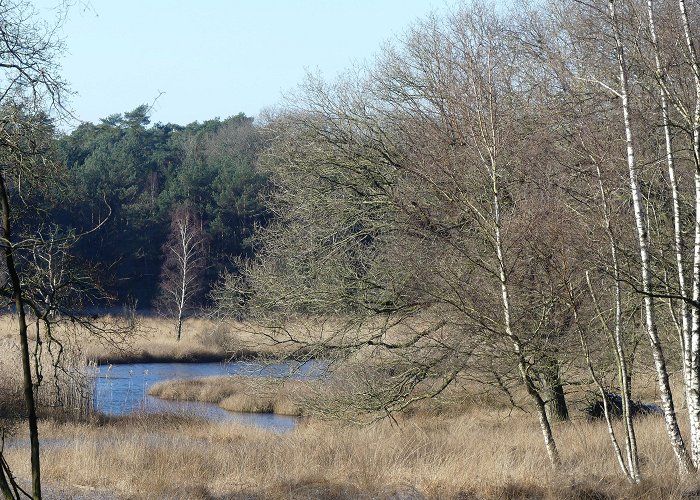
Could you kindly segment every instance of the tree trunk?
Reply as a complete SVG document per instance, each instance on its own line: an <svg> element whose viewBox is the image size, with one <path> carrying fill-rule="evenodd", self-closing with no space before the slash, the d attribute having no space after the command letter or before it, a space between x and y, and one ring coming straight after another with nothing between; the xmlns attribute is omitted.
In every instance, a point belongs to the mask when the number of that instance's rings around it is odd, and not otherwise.
<svg viewBox="0 0 700 500"><path fill-rule="evenodd" d="M573 290L569 285L569 295L574 316L589 373L600 393L606 422L611 443L620 468L629 482L633 484L641 482L638 467L638 456L633 424L630 417L630 404L629 392L625 388L629 386L623 379L629 382L630 378L626 376L626 365L621 363L618 357L618 375L622 388L622 403L623 419L625 423L625 438L627 457L626 464L611 419L607 391L595 371L591 357L585 328L580 321ZM615 268L616 308L616 333L619 333L620 303L618 299L620 286L616 256L613 237L610 228L605 192L599 174L599 180L604 208L604 218L611 240L613 252L613 260ZM601 319L603 326L615 344L616 339L621 339L619 335L612 335L597 301L596 295L590 279L590 273L586 271L586 279L597 316ZM616 348L615 352L619 354L620 350Z"/></svg>
<svg viewBox="0 0 700 500"><path fill-rule="evenodd" d="M523 345L518 335L513 331L511 317L511 306L507 272L501 232L500 204L501 200L498 184L498 175L495 160L491 158L490 172L493 201L493 224L495 248L499 272L499 277L501 293L501 302L505 333L512 343L513 351L518 362L518 368L522 382L536 407L546 450L553 470L559 468L561 461L543 399L532 381L528 363L523 352Z"/></svg>
<svg viewBox="0 0 700 500"><path fill-rule="evenodd" d="M184 311L185 305L185 299L187 291L187 261L186 256L183 260L183 265L182 272L180 289L178 292L179 294L177 308L177 321L176 325L177 337L177 341L180 341L181 337L182 325Z"/></svg>
<svg viewBox="0 0 700 500"><path fill-rule="evenodd" d="M649 239L647 230L648 220L642 200L642 196L636 163L632 128L631 124L626 60L616 12L615 0L609 0L610 17L616 46L619 73L620 95L624 120L628 169L641 263L642 288L644 295L644 305L646 320L646 326L656 370L667 434L677 460L680 473L686 474L695 469L689 455L679 428L664 355L657 329L654 300L652 296L652 275Z"/></svg>
<svg viewBox="0 0 700 500"><path fill-rule="evenodd" d="M553 434L550 421L548 417L545 403L541 396L534 385L528 371L527 365L521 349L519 339L514 338L514 349L519 359L518 365L522 381L536 408L539 422L545 445L551 465L553 469L557 469L561 466L561 461L557 446Z"/></svg>
<svg viewBox="0 0 700 500"><path fill-rule="evenodd" d="M622 299L620 267L617 252L616 238L611 225L610 214L606 191L603 182L600 167L596 164L596 169L603 208L604 223L610 246L610 254L613 266L615 314L614 328L612 332L604 326L609 336L614 349L622 401L622 415L624 428L628 467L622 469L630 480L635 483L640 482L641 478L639 469L638 450L634 425L631 411L632 395L631 374L627 362L627 357L624 346L622 327L623 322L622 313ZM602 312L598 306L588 272L586 272L586 278L598 315L602 318ZM600 382L596 381L603 397L604 405L608 405L604 388ZM593 376L593 368L589 361L589 369ZM608 424L611 433L613 428Z"/></svg>
<svg viewBox="0 0 700 500"><path fill-rule="evenodd" d="M5 500L20 500L24 494L24 497L31 498L27 493L18 486L3 455L1 447L0 450L0 492Z"/></svg>
<svg viewBox="0 0 700 500"><path fill-rule="evenodd" d="M4 469L0 469L0 492L2 492L3 498L6 500L15 500L15 497L7 479L5 473Z"/></svg>
<svg viewBox="0 0 700 500"><path fill-rule="evenodd" d="M544 366L540 372L540 380L542 384L548 418L552 421L569 421L568 407L566 402L565 395L560 375L560 366L558 361L554 358L548 357L545 361Z"/></svg>
<svg viewBox="0 0 700 500"><path fill-rule="evenodd" d="M650 36L654 50L655 64L660 89L661 107L669 180L672 196L673 219L674 225L674 243L676 266L676 271L680 296L684 298L688 297L688 288L686 283L684 259L685 247L681 223L680 198L675 165L674 150L672 141L668 91L666 85L666 75L661 62L655 25L654 0L647 0L647 6ZM681 320L680 325L680 339L686 402L690 419L692 457L697 468L698 462L695 449L698 449L699 421L692 415L697 415L697 391L693 392L697 377L693 375L693 356L691 328L690 310L686 301L682 299L679 302ZM696 104L700 102L697 81L696 76ZM684 12L683 0L680 3L681 12ZM691 47L691 60L695 51ZM696 174L696 190L698 186L698 179ZM696 242L698 234L696 224ZM696 251L695 257L699 256ZM698 110L696 105L696 116ZM696 149L694 140L694 151Z"/></svg>
<svg viewBox="0 0 700 500"><path fill-rule="evenodd" d="M694 79L695 89L695 105L692 125L693 135L693 148L695 168L694 178L695 188L695 217L692 282L692 295L693 303L697 305L700 298L700 72L700 68L687 13L685 0L679 0L679 8L684 30L686 45ZM696 469L700 463L700 311L696 305L691 311L690 345L683 346L689 351L690 367L686 376L686 398L688 409L691 440L691 456Z"/></svg>
<svg viewBox="0 0 700 500"><path fill-rule="evenodd" d="M11 240L10 204L4 177L4 174L0 174L0 199L2 211L2 219L3 247L7 269L12 287L18 320L23 376L23 389L24 397L27 408L27 415L30 434L32 481L32 493L35 500L41 499L40 456L38 426L32 378L27 327L21 283L15 266L14 253Z"/></svg>

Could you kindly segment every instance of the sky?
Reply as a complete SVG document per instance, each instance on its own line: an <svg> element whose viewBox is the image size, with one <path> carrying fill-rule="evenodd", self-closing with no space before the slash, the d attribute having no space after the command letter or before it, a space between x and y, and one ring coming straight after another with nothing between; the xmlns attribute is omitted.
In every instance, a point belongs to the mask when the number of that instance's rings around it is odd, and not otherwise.
<svg viewBox="0 0 700 500"><path fill-rule="evenodd" d="M182 124L244 113L255 118L262 109L279 103L283 93L294 89L303 79L307 71L318 72L326 79L331 79L354 64L372 60L384 44L400 35L416 20L434 12L444 12L457 4L456 0L85 0L80 0L71 7L59 33L65 40L66 50L61 60L63 76L75 93L70 100L71 107L79 120L95 122L112 114L129 111L142 104L152 105L151 122ZM59 0L33 0L41 18L53 19Z"/></svg>

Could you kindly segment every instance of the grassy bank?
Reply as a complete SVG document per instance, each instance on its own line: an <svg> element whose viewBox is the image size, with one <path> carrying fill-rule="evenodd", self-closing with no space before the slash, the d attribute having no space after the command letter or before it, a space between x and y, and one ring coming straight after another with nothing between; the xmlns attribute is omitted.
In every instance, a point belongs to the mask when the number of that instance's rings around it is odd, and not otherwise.
<svg viewBox="0 0 700 500"><path fill-rule="evenodd" d="M279 353L282 348L273 342L262 341L248 332L243 324L232 322L224 323L208 319L192 318L184 321L182 340L177 341L173 321L157 317L136 317L131 322L121 318L104 317L97 319L112 328L118 323L122 324L123 331L109 339L101 338L74 324L60 325L54 329L54 334L64 342L68 342L88 360L101 364L110 364L144 362L199 362L247 359ZM15 317L11 315L2 315L0 319L0 344L16 344L17 326ZM30 336L34 337L34 330L30 328Z"/></svg>
<svg viewBox="0 0 700 500"><path fill-rule="evenodd" d="M183 325L183 336L179 342L176 338L173 322L158 317L140 317L129 339L120 345L107 345L87 338L86 357L102 364L108 364L146 362L202 362L249 358L257 355L243 346L244 342L233 325L226 325L204 319L188 319Z"/></svg>
<svg viewBox="0 0 700 500"><path fill-rule="evenodd" d="M305 402L314 392L318 381L283 380L271 378L236 376L227 376L223 377L215 377L169 380L155 384L149 390L149 394L163 399L208 402L214 403L227 410L236 412L273 413L285 415L303 415Z"/></svg>
<svg viewBox="0 0 700 500"><path fill-rule="evenodd" d="M44 422L41 427L45 483L54 491L98 497L112 494L119 498L413 498L498 499L503 498L582 499L611 498L644 499L679 498L698 490L698 484L677 481L675 462L658 419L641 420L638 428L647 478L642 485L631 487L619 476L603 424L578 422L558 426L557 431L564 462L563 470L557 475L550 470L537 430L537 423L531 415L476 411L458 418L413 417L402 420L399 426L384 422L365 427L310 421L291 433L279 434L233 424L215 424L179 418L124 418L100 425ZM24 480L29 477L25 448L8 443L6 455L15 472ZM15 437L21 445L22 434Z"/></svg>
<svg viewBox="0 0 700 500"><path fill-rule="evenodd" d="M552 499L639 499L682 498L700 494L700 485L693 481L680 482L661 418L649 417L638 421L637 430L644 481L640 486L629 486L620 475L604 424L587 422L581 416L584 391L569 394L574 421L556 425L554 430L563 460L563 469L555 474L549 466L535 416L515 409L492 394L458 401L448 412L434 399L411 415L364 426L306 419L292 432L281 434L236 424L210 423L191 418L171 417L86 418L83 422L46 411L40 428L44 482L48 498L302 498L419 498L490 499L513 498ZM192 360L206 352L229 356L244 349L252 355L269 355L276 346L252 343L243 325L221 325L197 319L187 322L184 339L177 343L167 321L145 318L126 348L105 345L78 335L70 345L79 345L80 359L98 359L104 362L159 360ZM305 401L319 391L322 380L304 381L233 377L168 381L153 387L151 393L162 398L214 402L228 410L306 414ZM16 346L11 334L0 334L0 427L11 429L5 444L5 455L15 473L26 484L30 476L26 424L13 424L23 411L19 384ZM638 393L647 401L655 401L654 384L640 376Z"/></svg>

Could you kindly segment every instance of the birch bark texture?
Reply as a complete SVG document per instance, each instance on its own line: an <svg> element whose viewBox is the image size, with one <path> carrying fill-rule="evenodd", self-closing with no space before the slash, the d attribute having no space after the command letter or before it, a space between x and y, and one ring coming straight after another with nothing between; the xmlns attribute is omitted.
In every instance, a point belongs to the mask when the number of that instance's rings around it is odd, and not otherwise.
<svg viewBox="0 0 700 500"><path fill-rule="evenodd" d="M622 108L631 196L637 232L641 264L640 269L647 330L657 375L659 389L667 433L682 474L686 474L694 468L680 431L671 389L665 355L659 337L653 293L653 272L651 267L650 244L648 232L649 223L643 202L635 153L635 143L630 114L628 65L620 31L615 0L609 0L609 8L611 24L614 35L619 74L619 96Z"/></svg>
<svg viewBox="0 0 700 500"><path fill-rule="evenodd" d="M679 0L677 13L673 16L667 5L657 6L653 0L646 1L646 20L648 39L631 33L636 5L632 2L608 0L610 24L614 36L619 76L618 95L622 109L633 210L638 239L641 292L645 306L646 327L655 364L668 435L682 474L697 470L700 460L700 313L698 305L700 287L700 68L696 51L692 17L685 0ZM671 202L670 229L660 229L649 215L649 210L657 210L653 196L643 195L636 152L642 141L635 132L633 113L639 115L640 111L660 115L663 143L663 159L668 167L664 188ZM668 301L679 335L679 357L682 361L682 370L690 433L690 448L686 447L679 429L663 344L660 338L656 304L658 300ZM635 81L643 72L638 69L646 57L638 56L632 64L627 55L627 50L645 55L654 62L649 64L659 99L644 110L639 103L634 111L631 102L633 92L644 93L643 86L629 84L633 65ZM684 41L685 54L664 47L657 20L661 10L666 41L673 32ZM692 179L693 190L681 193L678 181L679 174ZM663 246L673 248L673 265L668 267L663 257ZM675 276L675 285L664 284L658 276ZM693 89L692 93L679 91L680 84ZM662 234L672 234L671 244L663 239ZM688 234L694 235L691 243L685 241ZM620 19L620 11L626 12L626 19ZM643 102L637 94L637 102ZM678 133L679 128L688 131Z"/></svg>

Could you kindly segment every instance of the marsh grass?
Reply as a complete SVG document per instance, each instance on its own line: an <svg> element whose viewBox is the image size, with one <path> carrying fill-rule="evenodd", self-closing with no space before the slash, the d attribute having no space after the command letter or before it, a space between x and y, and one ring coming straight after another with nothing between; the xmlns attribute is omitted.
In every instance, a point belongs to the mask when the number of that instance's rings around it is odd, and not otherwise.
<svg viewBox="0 0 700 500"><path fill-rule="evenodd" d="M641 419L638 425L645 482L632 488L620 477L603 424L580 421L559 425L556 430L565 463L560 474L551 473L538 433L536 420L530 415L476 410L452 419L424 416L401 419L398 426L386 421L363 427L333 422L308 421L291 433L279 434L234 424L217 424L176 417L133 417L114 419L103 425L43 422L40 435L49 442L59 442L63 445L43 447L44 476L47 483L63 489L105 491L123 498L360 498L614 498L645 499L678 498L699 490L696 482L679 483L672 453L666 442L661 419ZM6 454L15 471L23 478L29 477L22 449L10 447Z"/></svg>
<svg viewBox="0 0 700 500"><path fill-rule="evenodd" d="M261 377L227 376L169 380L152 385L148 394L164 399L206 402L217 404L224 409L235 412L271 413L302 416L305 412L306 401L315 393L316 386L323 383L317 380L308 381Z"/></svg>
<svg viewBox="0 0 700 500"><path fill-rule="evenodd" d="M637 429L644 483L630 487L619 474L604 425L578 417L572 422L555 425L555 435L562 454L563 468L557 475L550 470L535 417L507 406L490 392L480 397L464 399L449 412L426 407L407 416L363 426L306 419L292 432L282 434L231 423L208 423L193 418L148 416L71 420L50 415L41 422L43 476L47 491L84 498L349 498L421 498L498 499L502 498L583 499L655 499L699 496L700 486L695 481L680 482L661 419L650 417L638 420ZM309 388L296 382L233 380L163 385L172 397L210 401L238 411L254 409L284 413L304 412L295 398ZM131 356L190 356L194 352L236 353L250 347L245 331L201 320L188 321L182 342L176 343L166 322L148 318L145 330L131 341ZM0 413L23 412L18 392L14 332L5 335L0 328ZM15 473L25 482L30 476L25 425L6 425L11 433L4 453ZM121 354L85 338L84 352L88 358L92 348L103 361ZM655 401L655 387L641 379L643 400ZM259 353L271 353L274 347L258 345Z"/></svg>
<svg viewBox="0 0 700 500"><path fill-rule="evenodd" d="M92 418L94 386L95 380L93 375L94 365L88 362L79 349L65 349L59 360L46 354L41 356L40 361L42 379L36 393L39 414L45 416L51 414L56 417L77 419L79 420ZM26 410L22 392L22 373L18 348L12 340L7 338L0 338L0 419L14 419L26 416Z"/></svg>
<svg viewBox="0 0 700 500"><path fill-rule="evenodd" d="M138 328L127 342L119 346L106 345L85 337L86 353L88 358L101 364L112 363L163 362L198 362L244 360L284 355L289 348L270 339L260 339L245 324L236 322L223 322L202 318L189 318L183 323L182 340L177 340L172 321L157 317L141 317L138 321Z"/></svg>
<svg viewBox="0 0 700 500"><path fill-rule="evenodd" d="M242 324L233 322L226 323L200 318L190 318L184 322L182 340L177 341L172 321L158 317L137 317L134 322L134 328L129 335L114 341L96 337L85 330L70 324L70 328L63 326L55 327L54 334L61 339L70 338L80 345L85 358L98 364L144 362L190 362L223 361L231 359L245 359L276 354L279 350L273 342L257 341L254 337ZM16 318L12 315L7 314L0 316L0 343L14 343L17 332ZM106 316L99 320L109 324L110 317ZM34 337L34 332L30 329L30 337ZM123 322L124 318L113 318L119 320Z"/></svg>
<svg viewBox="0 0 700 500"><path fill-rule="evenodd" d="M105 345L87 338L86 356L100 364L108 364L144 362L196 362L219 361L225 360L231 357L233 353L226 350L220 345L210 343L205 335L209 329L215 328L215 323L197 319L189 319L183 325L183 340L177 341L171 322L161 318L144 317L139 319L139 327L124 345L114 346Z"/></svg>

